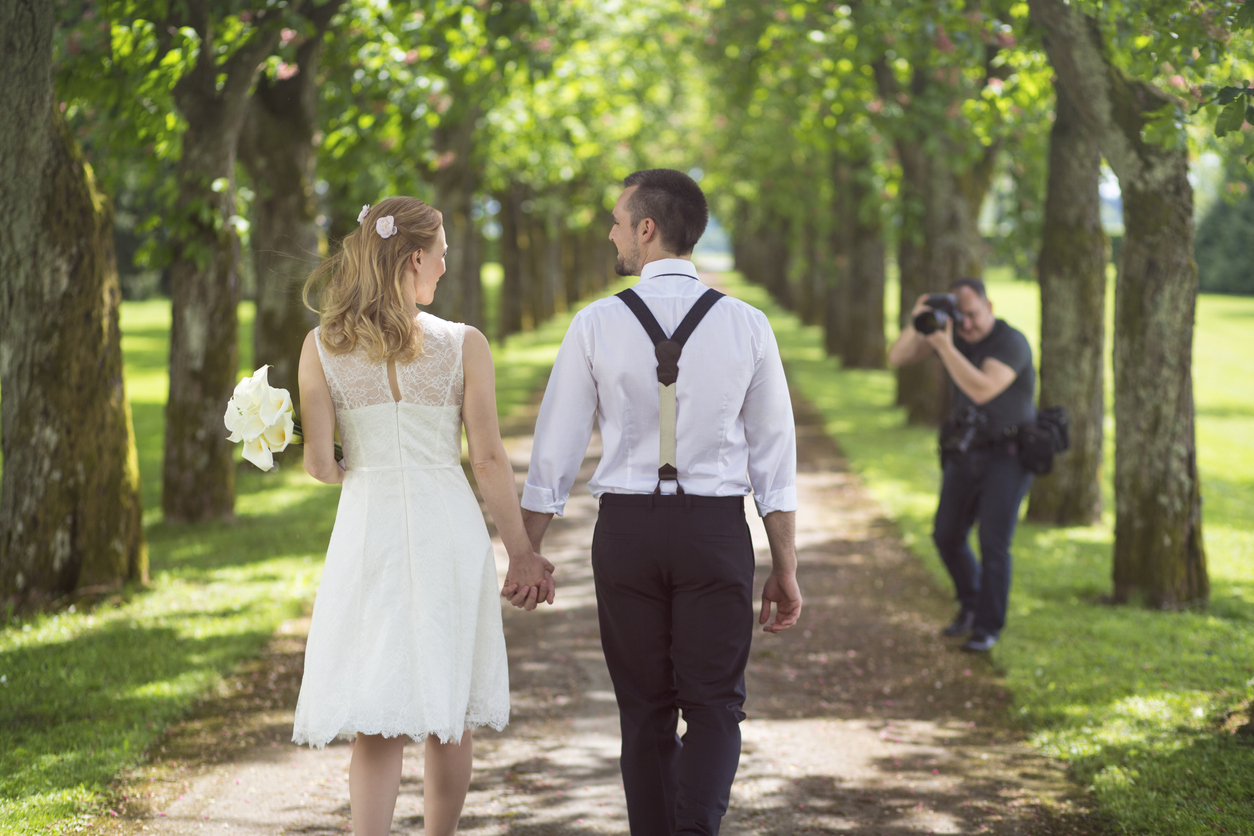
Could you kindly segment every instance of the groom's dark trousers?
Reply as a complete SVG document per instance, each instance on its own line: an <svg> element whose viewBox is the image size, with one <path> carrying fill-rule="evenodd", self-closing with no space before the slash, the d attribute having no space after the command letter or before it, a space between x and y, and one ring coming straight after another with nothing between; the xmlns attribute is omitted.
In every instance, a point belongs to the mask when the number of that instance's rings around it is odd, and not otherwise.
<svg viewBox="0 0 1254 836"><path fill-rule="evenodd" d="M594 536L592 557L602 643L620 711L622 742L621 766L632 836L715 835L726 809L740 754L744 676L754 624L753 599L754 555L741 497L717 497L604 494ZM679 711L688 727L682 741L676 734Z"/></svg>

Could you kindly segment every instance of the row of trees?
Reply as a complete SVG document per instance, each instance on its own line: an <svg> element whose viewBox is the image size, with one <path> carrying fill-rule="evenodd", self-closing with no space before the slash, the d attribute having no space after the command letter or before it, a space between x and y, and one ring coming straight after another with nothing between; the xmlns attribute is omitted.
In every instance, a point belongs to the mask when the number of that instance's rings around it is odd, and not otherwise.
<svg viewBox="0 0 1254 836"><path fill-rule="evenodd" d="M1120 181L1126 231L1119 248L1113 332L1116 418L1114 598L1172 607L1208 597L1194 437L1191 360L1197 274L1193 258L1193 198L1188 176L1189 146L1242 126L1249 66L1241 62L1253 9L1236 2L1191 5L1187 11L1131 0L1097 3L1055 1L908 4L887 0L777 5L727 0L709 12L695 46L724 82L711 89L715 119L735 128L720 131L705 160L736 244L737 265L808 322L824 324L827 349L849 368L878 368L884 365L883 296L886 249L896 248L902 325L919 294L943 289L962 275L981 276L987 250L976 224L995 179L1013 184L1009 207L1020 246L1034 249L1042 303L1041 403L1066 405L1072 413L1072 448L1052 477L1035 482L1028 517L1063 524L1089 524L1100 516L1107 244L1102 230L1098 187L1103 159ZM935 361L897 370L897 400L913 423L935 424L947 409L943 372ZM1207 124L1189 136L1190 113L1200 110Z"/></svg>
<svg viewBox="0 0 1254 836"><path fill-rule="evenodd" d="M109 205L115 196L140 215L141 262L168 275L172 323L162 489L164 519L173 523L225 518L233 514L235 470L220 418L237 376L238 307L245 258L251 258L256 281L255 359L273 365L271 380L294 391L300 344L313 321L298 292L313 264L353 226L360 206L397 193L419 195L444 212L450 274L433 312L484 326L480 273L486 243L498 249L504 275L496 333L501 336L532 326L607 282L613 273L604 202L615 179L676 147L674 135L651 130L667 120L673 104L676 57L646 33L677 12L678 4L660 3L612 13L593 2L290 0L113 0L1 1L10 120L0 137L6 230L3 352L4 466L0 515L0 596L32 602L92 583L141 578L146 572L133 441L123 393ZM92 275L68 282L67 263ZM71 171L78 191L63 186Z"/></svg>
<svg viewBox="0 0 1254 836"><path fill-rule="evenodd" d="M1248 9L1229 0L1176 12L1145 0L982 0L755 3L658 0L619 7L586 0L109 0L0 0L9 120L0 130L0 238L4 473L0 491L0 595L30 600L100 580L143 576L145 563L117 332L117 285L108 236L111 197L142 217L140 260L168 273L173 317L161 504L168 523L224 518L234 510L234 470L220 417L235 380L242 263L249 257L256 279L256 362L274 365L271 379L294 390L300 343L312 321L297 292L313 263L353 227L360 206L392 193L419 194L445 213L450 271L434 312L483 326L481 266L492 247L504 270L496 333L523 330L606 282L612 262L604 218L617 179L637 167L701 167L718 215L732 230L738 267L825 330L828 349L853 368L884 364L884 272L891 252L899 269L903 313L920 294L982 270L985 253L975 219L995 185L1022 249L1033 248L1042 290L1042 400L1072 408L1074 448L1057 475L1034 488L1029 514L1057 522L1088 522L1099 512L1106 246L1097 215L1097 177L1103 157L1121 181L1126 225L1115 296L1116 596L1174 606L1207 595L1193 435L1190 354L1196 280L1187 171L1189 110L1216 96L1205 86L1241 77L1233 43ZM927 364L898 372L898 399L914 422L934 422L943 408L942 372ZM1224 132L1237 132L1251 91L1233 83L1205 108Z"/></svg>

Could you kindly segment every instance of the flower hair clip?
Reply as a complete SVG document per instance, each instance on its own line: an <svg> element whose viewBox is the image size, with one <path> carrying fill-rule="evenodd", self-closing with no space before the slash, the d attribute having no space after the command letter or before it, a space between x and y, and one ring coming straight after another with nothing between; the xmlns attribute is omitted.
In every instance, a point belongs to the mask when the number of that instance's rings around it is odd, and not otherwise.
<svg viewBox="0 0 1254 836"><path fill-rule="evenodd" d="M370 209L370 205L366 203L362 208L357 218L358 225L364 224L367 217Z"/></svg>
<svg viewBox="0 0 1254 836"><path fill-rule="evenodd" d="M386 239L397 233L397 229L392 215L388 215L377 220L375 227L377 232L381 238Z"/></svg>

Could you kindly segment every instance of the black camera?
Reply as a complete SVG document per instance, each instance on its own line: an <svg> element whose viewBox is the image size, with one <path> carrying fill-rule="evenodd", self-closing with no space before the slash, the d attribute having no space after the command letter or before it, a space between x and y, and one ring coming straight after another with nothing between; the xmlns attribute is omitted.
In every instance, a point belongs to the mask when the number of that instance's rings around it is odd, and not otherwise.
<svg viewBox="0 0 1254 836"><path fill-rule="evenodd" d="M961 312L957 309L957 298L954 294L944 293L928 294L924 304L932 310L926 310L918 314L913 321L913 326L918 333L926 336L944 328L947 321L952 320L955 329L963 324L964 318Z"/></svg>

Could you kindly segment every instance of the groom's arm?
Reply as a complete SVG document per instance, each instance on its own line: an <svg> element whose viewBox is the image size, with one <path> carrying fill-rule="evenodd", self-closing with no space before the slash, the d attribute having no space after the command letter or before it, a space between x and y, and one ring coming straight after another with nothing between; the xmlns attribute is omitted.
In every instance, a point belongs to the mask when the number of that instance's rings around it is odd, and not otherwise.
<svg viewBox="0 0 1254 836"><path fill-rule="evenodd" d="M577 315L564 338L553 367L537 419L530 464L521 502L523 524L530 541L538 551L553 514L561 514L587 449L591 435L596 406L596 389L583 339L580 334L581 318ZM517 606L517 590L507 585L501 593ZM547 603L553 604L552 585Z"/></svg>
<svg viewBox="0 0 1254 836"><path fill-rule="evenodd" d="M585 456L592 432L597 405L597 391L584 332L587 322L585 309L573 321L558 351L537 418L528 473L521 501L523 510L543 515L561 515ZM539 530L541 537L548 521Z"/></svg>
<svg viewBox="0 0 1254 836"><path fill-rule="evenodd" d="M801 615L802 599L796 576L797 566L795 539L796 485L796 435L789 390L774 335L764 317L760 322L762 350L742 408L746 439L749 446L748 470L756 505L766 528L772 560L772 570L762 589L762 604L759 622L767 632L777 633L792 627Z"/></svg>
<svg viewBox="0 0 1254 836"><path fill-rule="evenodd" d="M741 411L748 451L748 474L759 516L764 518L776 511L794 512L797 507L796 485L796 434L789 390L777 344L765 316L761 316L757 337L761 348L756 368L745 395Z"/></svg>

